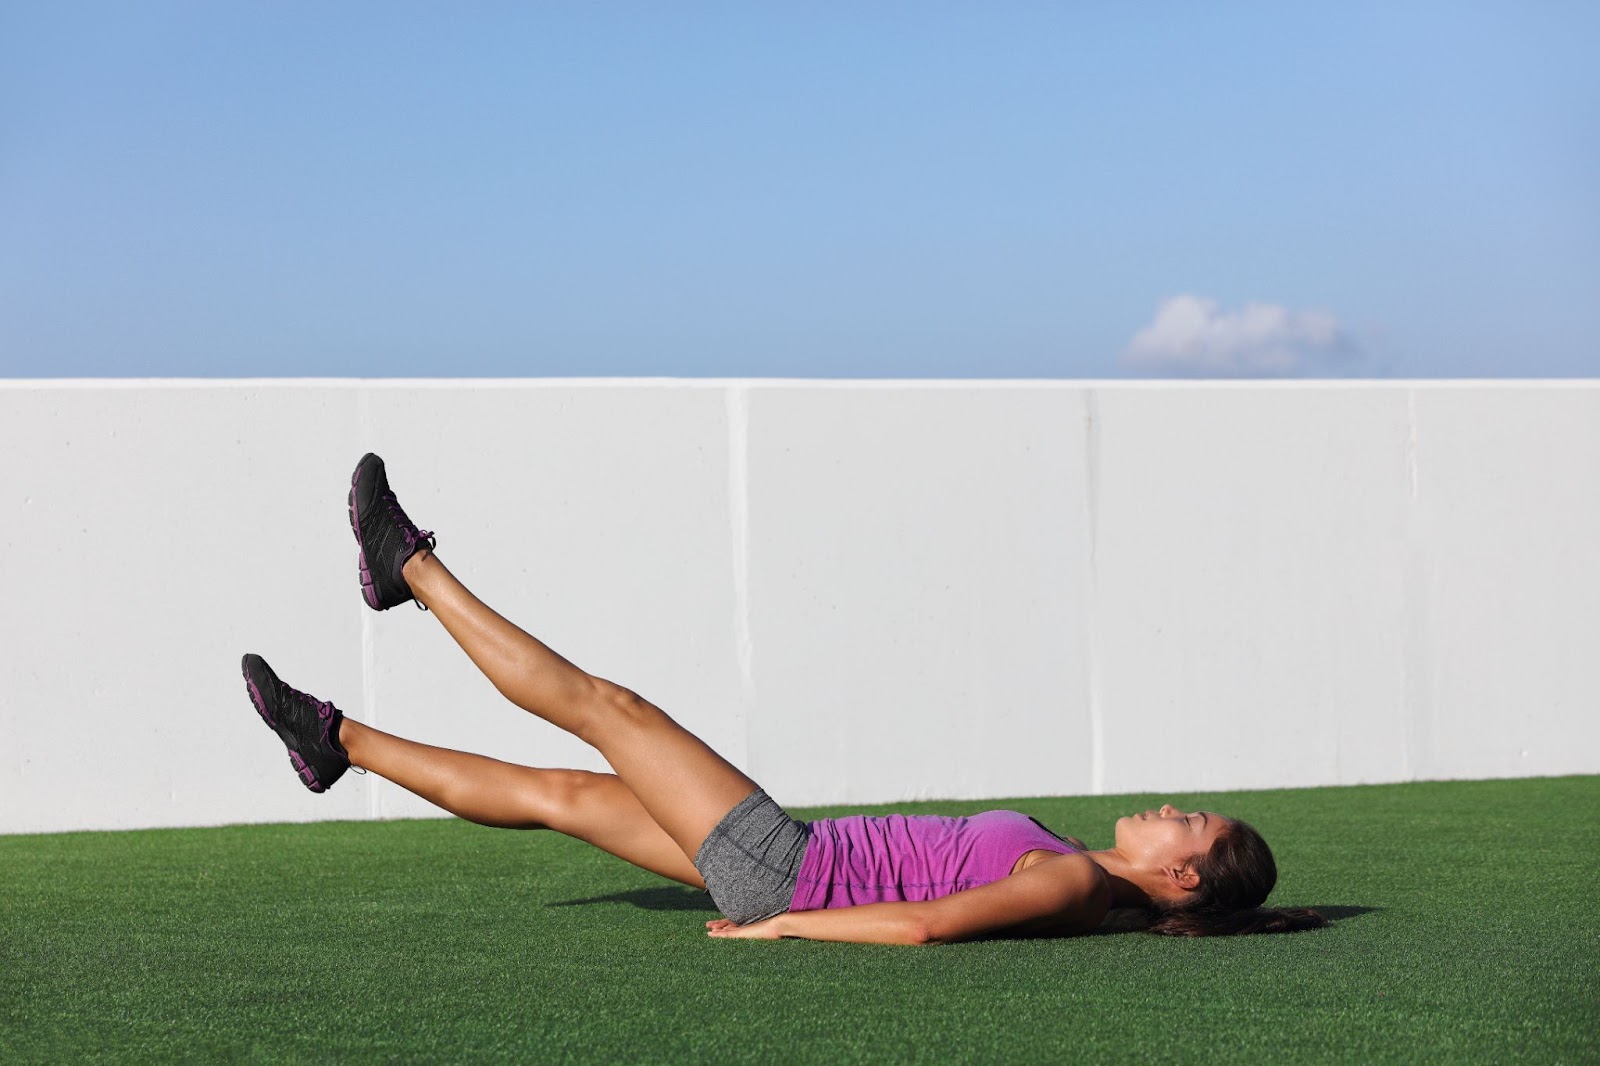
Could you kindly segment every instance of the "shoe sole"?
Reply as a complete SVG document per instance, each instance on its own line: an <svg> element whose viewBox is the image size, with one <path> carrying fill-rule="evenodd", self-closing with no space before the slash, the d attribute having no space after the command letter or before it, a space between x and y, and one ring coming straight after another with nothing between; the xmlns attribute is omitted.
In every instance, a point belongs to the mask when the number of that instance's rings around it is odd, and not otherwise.
<svg viewBox="0 0 1600 1066"><path fill-rule="evenodd" d="M351 486L347 500L348 504L348 515L352 531L358 544L358 560L363 598L371 609L381 610L374 578L366 559L364 545L361 538L357 516L356 500L361 473L372 453L368 453L358 464L352 475Z"/></svg>
<svg viewBox="0 0 1600 1066"><path fill-rule="evenodd" d="M288 747L289 742L278 729L265 700L251 673L251 659L256 658L269 673L270 669L258 656L246 655L242 661L241 666L247 686L247 692L256 711L263 720ZM297 751L290 747L288 751L292 765L305 786L313 792L320 793L326 790L318 779L314 768L307 764Z"/></svg>

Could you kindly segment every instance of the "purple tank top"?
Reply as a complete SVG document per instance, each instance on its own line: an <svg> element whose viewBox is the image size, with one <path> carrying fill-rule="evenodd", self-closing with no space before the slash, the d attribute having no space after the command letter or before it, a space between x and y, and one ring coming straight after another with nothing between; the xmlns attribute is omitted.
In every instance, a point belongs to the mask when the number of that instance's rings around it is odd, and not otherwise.
<svg viewBox="0 0 1600 1066"><path fill-rule="evenodd" d="M1079 851L1026 816L1014 811L990 811L967 817L921 816L855 816L815 821L808 824L808 841L790 908L793 912L893 901L926 901L989 883L1009 875L1017 860L1032 849L1067 854Z"/></svg>

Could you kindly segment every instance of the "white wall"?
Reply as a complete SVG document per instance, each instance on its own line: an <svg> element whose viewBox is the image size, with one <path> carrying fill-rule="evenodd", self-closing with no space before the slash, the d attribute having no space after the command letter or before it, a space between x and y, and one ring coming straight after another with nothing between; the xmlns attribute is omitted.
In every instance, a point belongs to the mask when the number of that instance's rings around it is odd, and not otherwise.
<svg viewBox="0 0 1600 1066"><path fill-rule="evenodd" d="M407 607L377 615L361 604L344 500L355 458L378 450L409 513L440 535L440 553L488 602L587 668L643 691L790 804L1325 784L1600 772L1600 383L1165 384L1026 382L379 381L91 382L0 382L0 704L0 832L424 815L433 809L375 776L348 776L325 797L305 793L245 697L237 661L245 650L264 654L285 678L392 732L533 764L605 768L593 751L503 702L429 616Z"/></svg>

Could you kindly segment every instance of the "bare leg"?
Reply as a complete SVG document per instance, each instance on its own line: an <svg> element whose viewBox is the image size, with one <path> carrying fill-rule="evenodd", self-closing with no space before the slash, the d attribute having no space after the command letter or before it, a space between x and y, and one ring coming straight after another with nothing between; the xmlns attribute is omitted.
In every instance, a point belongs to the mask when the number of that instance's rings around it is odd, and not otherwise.
<svg viewBox="0 0 1600 1066"><path fill-rule="evenodd" d="M407 560L402 574L414 593L504 696L520 707L575 735L599 750L656 823L675 841L685 856L692 859L711 830L733 806L756 790L758 785L658 708L623 687L587 674L482 603L428 550Z"/></svg>
<svg viewBox="0 0 1600 1066"><path fill-rule="evenodd" d="M460 817L483 825L521 829L550 829L581 839L641 868L698 888L704 888L703 880L683 852L642 807L635 795L614 775L569 770L532 768L403 739L345 717L340 728L340 741L354 765L370 770Z"/></svg>

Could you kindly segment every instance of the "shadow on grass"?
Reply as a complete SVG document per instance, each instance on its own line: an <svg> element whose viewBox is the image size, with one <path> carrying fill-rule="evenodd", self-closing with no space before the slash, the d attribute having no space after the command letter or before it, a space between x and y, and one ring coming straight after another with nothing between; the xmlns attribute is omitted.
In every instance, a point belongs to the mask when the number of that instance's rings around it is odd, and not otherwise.
<svg viewBox="0 0 1600 1066"><path fill-rule="evenodd" d="M714 914L720 913L706 892L686 887L657 887L636 889L604 895L545 903L549 908L609 903L627 903L640 908L655 911L696 911ZM1149 924L1148 916L1141 909L1128 908L1113 911L1098 928L1084 935L1101 936L1143 931ZM1334 923L1380 911L1378 907L1345 905L1325 905L1312 908ZM1003 932L982 939L1033 939L1037 934L1018 934L1014 932Z"/></svg>
<svg viewBox="0 0 1600 1066"><path fill-rule="evenodd" d="M1128 933L1145 932L1150 924L1150 914L1139 908L1120 908L1111 911L1100 925L1091 931L1078 935L1091 937L1117 935ZM1337 924L1345 920L1382 910L1378 907L1345 905L1324 905L1309 908L1320 913L1332 923ZM1048 938L1056 935L1049 932L1028 932L1006 930L979 939L990 940L1014 940Z"/></svg>
<svg viewBox="0 0 1600 1066"><path fill-rule="evenodd" d="M1129 932L1141 932L1149 927L1149 914L1141 909L1129 908L1112 911L1098 928L1086 935L1111 935ZM1318 912L1331 923L1337 923L1380 910L1376 907L1345 905L1325 905L1308 908Z"/></svg>
<svg viewBox="0 0 1600 1066"><path fill-rule="evenodd" d="M687 887L658 887L636 889L599 896L546 903L551 907L575 906L604 903L628 903L640 908L657 911L702 911L715 914L719 912L707 893Z"/></svg>
<svg viewBox="0 0 1600 1066"><path fill-rule="evenodd" d="M1331 921L1336 922L1346 919L1357 917L1379 911L1383 908L1366 906L1345 906L1329 905L1327 906L1313 906L1309 908L1320 913Z"/></svg>

